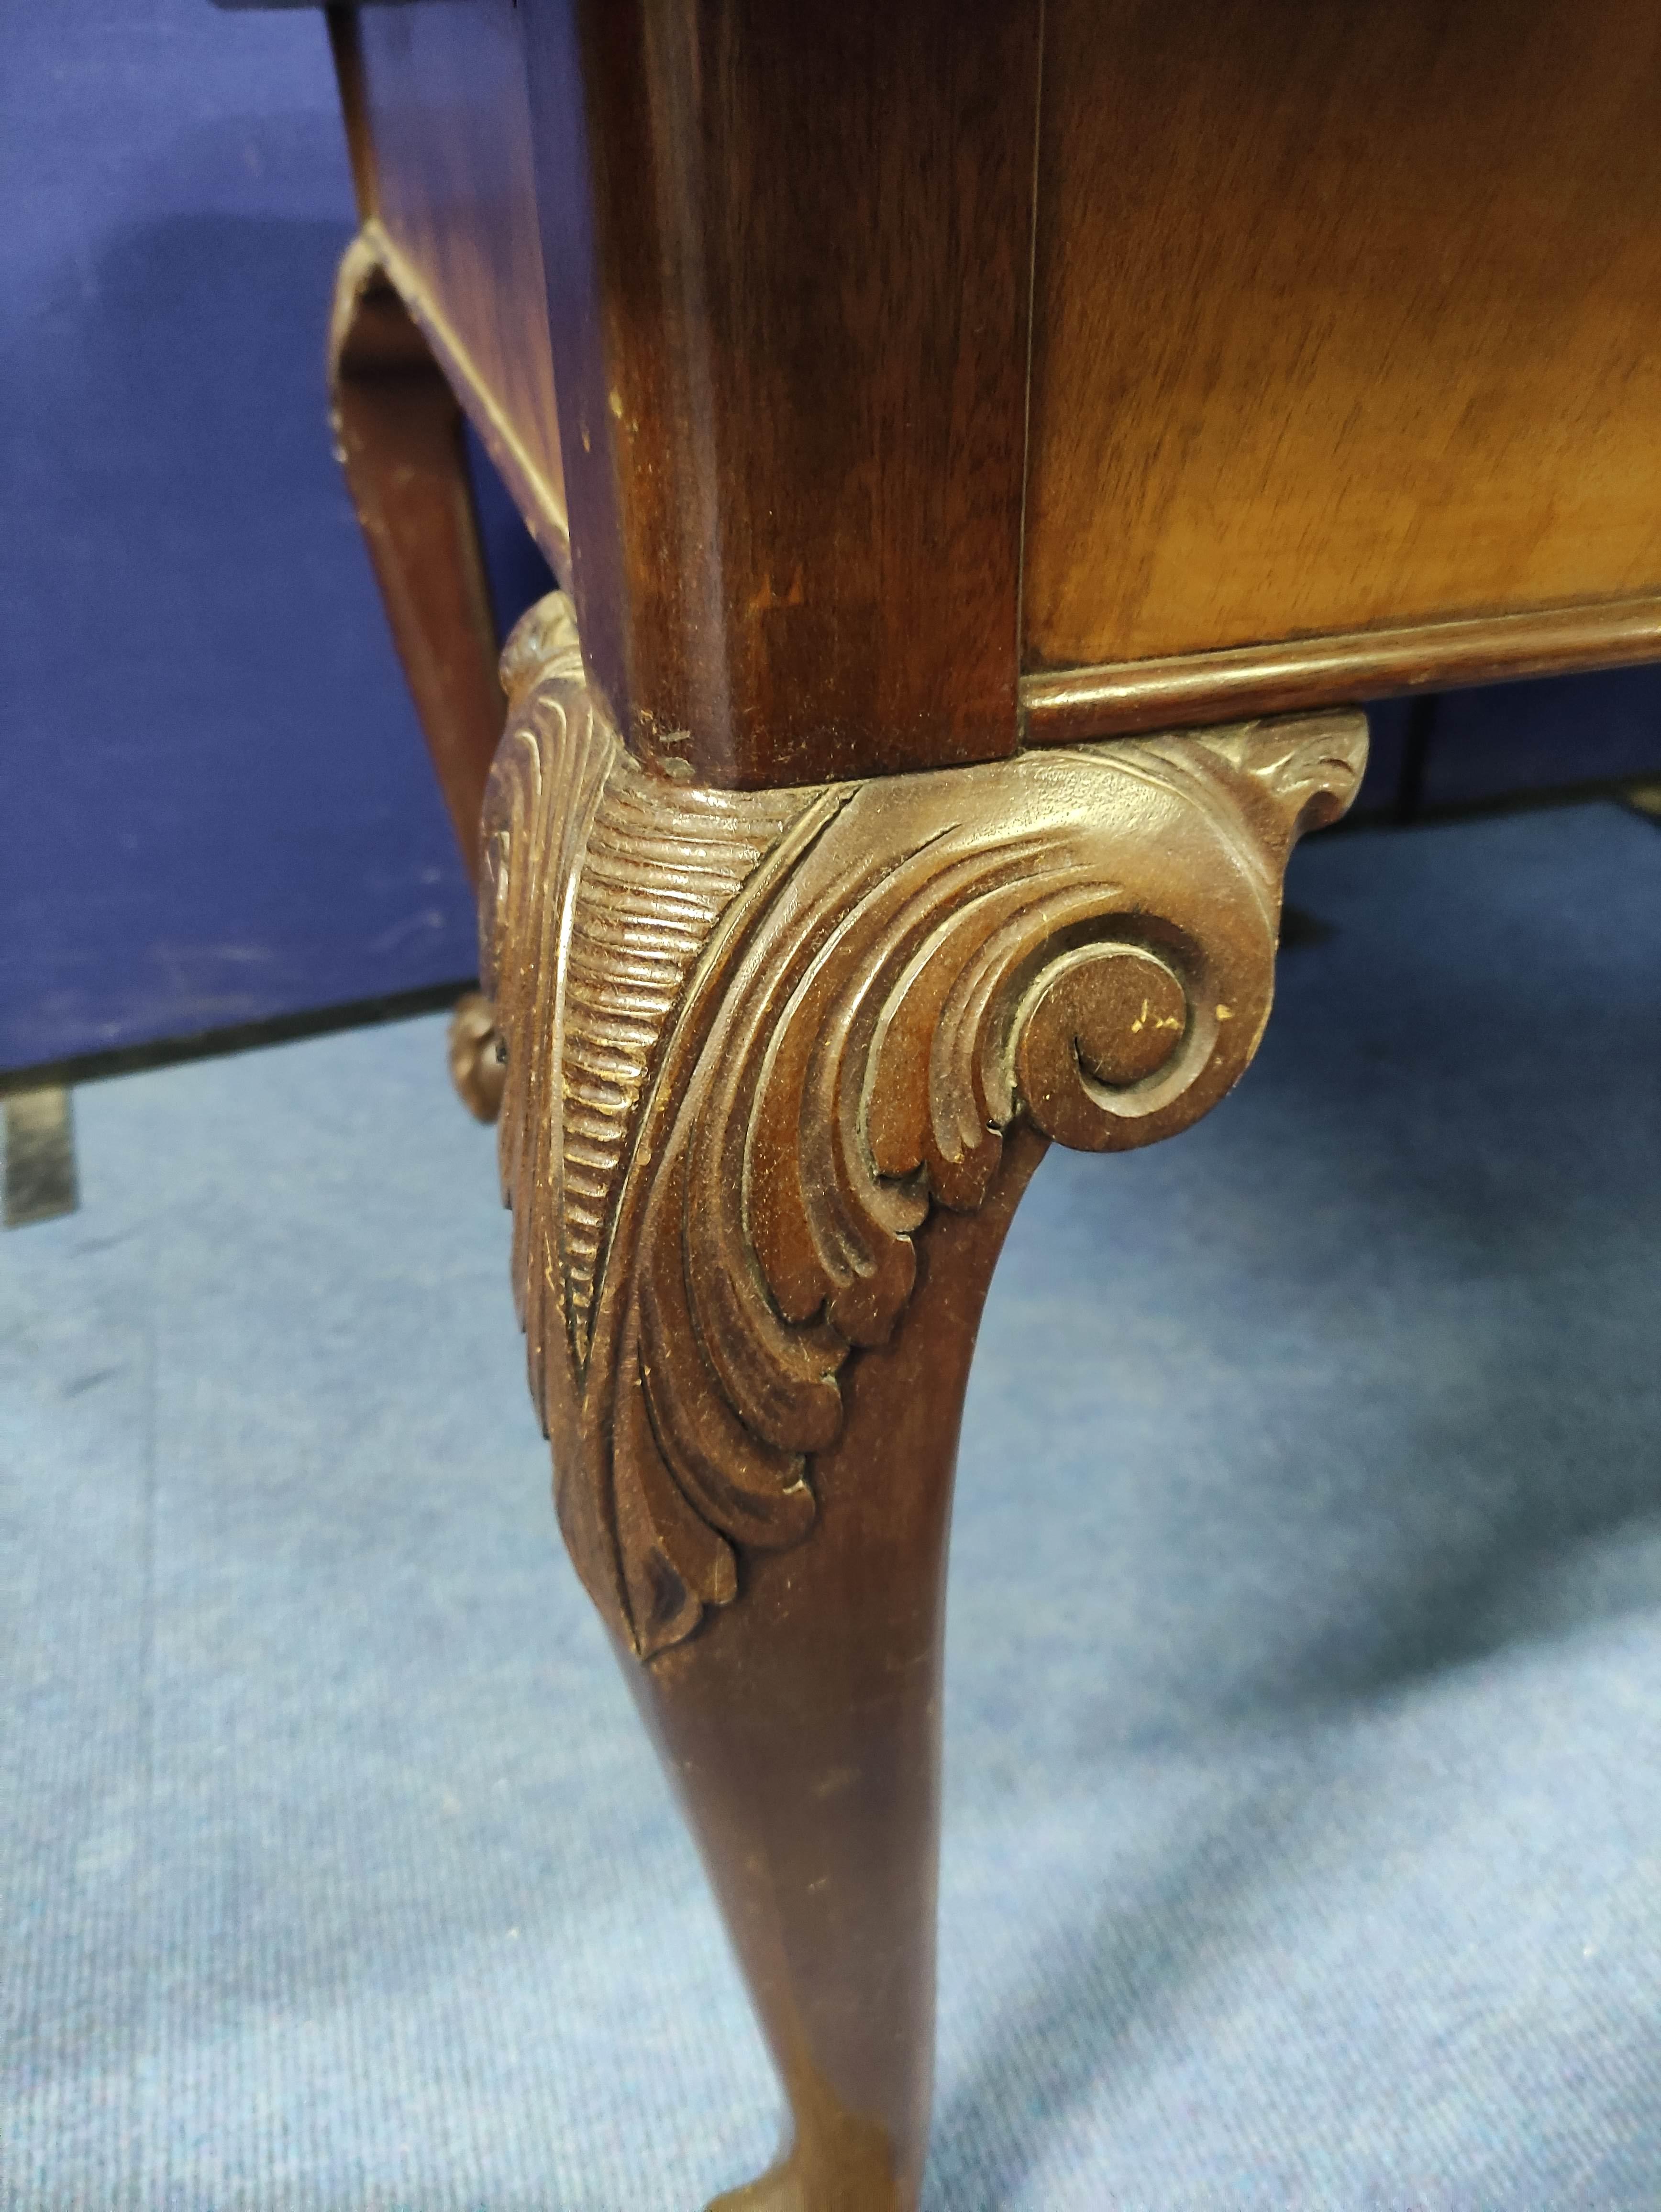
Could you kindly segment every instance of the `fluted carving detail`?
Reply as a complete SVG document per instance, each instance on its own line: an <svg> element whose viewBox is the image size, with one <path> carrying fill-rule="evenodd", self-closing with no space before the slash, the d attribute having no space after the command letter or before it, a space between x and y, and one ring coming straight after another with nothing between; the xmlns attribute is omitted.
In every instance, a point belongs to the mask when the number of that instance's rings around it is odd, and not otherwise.
<svg viewBox="0 0 1661 2212"><path fill-rule="evenodd" d="M514 707L486 804L485 966L508 1054L501 1138L504 1192L515 1213L514 1274L535 1392L553 1441L561 1519L583 1579L611 1621L647 1658L691 1633L704 1610L737 1595L742 1551L794 1544L814 1521L811 1457L837 1436L848 1358L890 1339L915 1285L915 1237L932 1206L977 1207L1017 1115L1074 1147L1124 1149L1184 1127L1226 1091L1250 1060L1269 1012L1282 866L1298 831L1347 805L1364 759L1365 725L1346 714L1019 757L988 766L764 794L711 793L645 773L615 741L584 689L569 613L557 599L528 617L504 659Z"/></svg>

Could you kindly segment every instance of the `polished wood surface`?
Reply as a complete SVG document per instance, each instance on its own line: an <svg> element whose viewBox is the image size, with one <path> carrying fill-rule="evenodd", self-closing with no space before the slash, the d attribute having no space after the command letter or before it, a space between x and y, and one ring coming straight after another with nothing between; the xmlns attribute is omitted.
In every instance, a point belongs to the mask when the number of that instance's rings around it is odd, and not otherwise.
<svg viewBox="0 0 1661 2212"><path fill-rule="evenodd" d="M963 1401L985 1296L1010 1220L1048 1145L1034 1128L1013 1130L983 1206L972 1213L935 1212L917 1238L920 1288L884 1355L858 1362L849 1377L842 1433L813 1462L821 1528L807 1551L755 1559L742 1607L650 1668L624 1662L633 1691L701 1850L788 2104L780 2163L758 2182L716 2199L709 2212L908 2212L919 2203L933 2101L946 1554Z"/></svg>
<svg viewBox="0 0 1661 2212"><path fill-rule="evenodd" d="M1017 608L1040 15L981 0L712 0L694 10L668 0L521 0L578 601L588 669L632 748L714 782L754 785L998 757L1016 744Z"/></svg>
<svg viewBox="0 0 1661 2212"><path fill-rule="evenodd" d="M1608 668L1661 659L1661 599L1645 599L1548 611L1533 611L1426 625L1396 627L1159 659L1028 673L1021 680L1023 731L1028 744L1056 744L1200 723L1220 715L1275 713L1583 670Z"/></svg>
<svg viewBox="0 0 1661 2212"><path fill-rule="evenodd" d="M1661 579L1661 14L1636 0L1048 0L1025 600L1026 665L1037 671L1656 594Z"/></svg>
<svg viewBox="0 0 1661 2212"><path fill-rule="evenodd" d="M1035 265L1029 267L1041 19L1035 4L978 20L927 4L774 11L762 0L723 0L687 16L659 0L568 9L547 0L430 0L331 13L356 161L376 246L551 562L578 594L591 673L636 750L707 781L745 785L950 763L1037 744L1656 656L1661 641L1661 165L1651 154L1661 88L1661 31L1623 0L1573 14L1566 0L1366 0L1357 9L1052 0L1045 16ZM1024 470L1028 276L1036 276L1030 449ZM1025 679L1006 653L1024 559ZM581 519L570 553L562 445Z"/></svg>
<svg viewBox="0 0 1661 2212"><path fill-rule="evenodd" d="M359 184L392 251L382 254L453 379L492 458L557 574L569 576L569 550L519 9L513 0L423 0L423 5L370 7L344 16L334 40Z"/></svg>
<svg viewBox="0 0 1661 2212"><path fill-rule="evenodd" d="M927 2145L931 2077L944 1569L958 1420L983 1300L1008 1218L1048 1140L1102 1152L1148 1145L1196 1121L1249 1065L1269 1014L1283 867L1296 835L1343 811L1362 775L1366 727L1355 714L1316 714L897 777L735 793L655 775L622 745L586 682L569 603L556 594L521 621L502 658L512 709L485 802L482 974L500 1031L502 1186L514 1214L513 1278L563 1534L678 1784L778 2065L791 2112L781 2166L723 2203L756 2212L916 2212ZM459 1027L454 1059L469 1105L478 1111L477 1027Z"/></svg>
<svg viewBox="0 0 1661 2212"><path fill-rule="evenodd" d="M470 875L477 872L482 796L506 713L496 672L497 641L464 442L462 415L449 380L368 241L360 239L347 251L338 278L330 341L332 414L335 441L435 768Z"/></svg>

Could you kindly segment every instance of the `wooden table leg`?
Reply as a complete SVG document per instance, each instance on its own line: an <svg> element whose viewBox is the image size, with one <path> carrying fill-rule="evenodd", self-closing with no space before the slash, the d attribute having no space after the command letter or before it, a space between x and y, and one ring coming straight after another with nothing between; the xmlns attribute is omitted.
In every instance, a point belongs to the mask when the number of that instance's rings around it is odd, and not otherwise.
<svg viewBox="0 0 1661 2212"><path fill-rule="evenodd" d="M483 963L507 1055L500 1145L532 1389L553 1443L556 1503L575 1564L609 1626L697 1838L783 2081L791 2115L780 2165L726 2203L774 2212L913 2212L922 2185L931 2091L943 1579L959 1413L983 1301L1009 1218L1047 1142L1128 1149L1186 1127L1247 1065L1269 1014L1283 865L1299 830L1341 812L1360 781L1366 727L1353 714L1274 720L855 783L745 793L711 790L647 771L622 748L585 688L569 606L556 595L526 618L503 659L513 709L485 803Z"/></svg>
<svg viewBox="0 0 1661 2212"><path fill-rule="evenodd" d="M723 2206L899 2208L916 2203L927 2147L933 2073L941 1688L947 1534L961 1408L981 1308L1004 1233L1046 1141L1031 1127L1015 1128L985 1203L974 1213L935 1212L918 1235L919 1285L883 1354L849 1362L841 1433L812 1463L818 1521L811 1541L750 1562L742 1598L647 1667L625 1660L641 1705L698 1841L786 2089L792 2121L778 2170L760 2183L720 2200Z"/></svg>
<svg viewBox="0 0 1661 2212"><path fill-rule="evenodd" d="M470 873L476 870L482 795L505 715L496 674L497 641L465 453L462 412L429 347L363 239L349 247L340 270L329 347L334 436L426 739Z"/></svg>

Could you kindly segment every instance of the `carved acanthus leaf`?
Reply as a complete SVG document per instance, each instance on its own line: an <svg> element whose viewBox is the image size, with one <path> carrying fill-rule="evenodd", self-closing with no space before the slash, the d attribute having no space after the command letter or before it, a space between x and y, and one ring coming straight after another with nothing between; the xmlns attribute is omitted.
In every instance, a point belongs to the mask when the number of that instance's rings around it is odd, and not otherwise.
<svg viewBox="0 0 1661 2212"><path fill-rule="evenodd" d="M1299 828L1348 802L1364 757L1365 725L1349 714L1024 756L991 765L812 789L737 794L690 787L641 770L595 714L563 600L527 617L504 659L514 707L486 804L485 965L508 1056L500 1143L533 1389L553 1439L562 1521L579 1568L601 1608L644 1657L681 1639L739 1587L734 1549L794 1544L814 1519L810 1461L838 1431L842 1370L851 1351L887 1341L914 1288L916 1233L933 1206L978 1206L1017 1115L1072 1146L1123 1149L1186 1127L1230 1087L1251 1056L1269 1008L1281 866Z"/></svg>

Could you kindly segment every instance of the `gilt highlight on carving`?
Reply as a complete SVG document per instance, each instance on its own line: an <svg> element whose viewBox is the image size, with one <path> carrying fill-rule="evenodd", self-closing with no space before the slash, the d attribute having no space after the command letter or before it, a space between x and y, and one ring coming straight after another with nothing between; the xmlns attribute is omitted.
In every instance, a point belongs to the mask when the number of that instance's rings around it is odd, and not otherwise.
<svg viewBox="0 0 1661 2212"><path fill-rule="evenodd" d="M837 1434L845 1361L889 1340L914 1288L914 1234L932 1206L977 1207L1018 1115L1068 1146L1106 1151L1148 1143L1197 1119L1244 1069L1268 1018L1284 858L1299 830L1342 811L1360 775L1366 728L1348 713L1018 757L983 766L755 794L703 789L648 773L618 743L585 688L569 605L557 595L525 618L503 658L512 711L486 798L483 890L485 979L507 1054L500 1150L532 1389L553 1443L560 1518L580 1572L603 1613L642 1658L668 1648L739 1592L743 1550L794 1545L814 1522L812 1457Z"/></svg>

